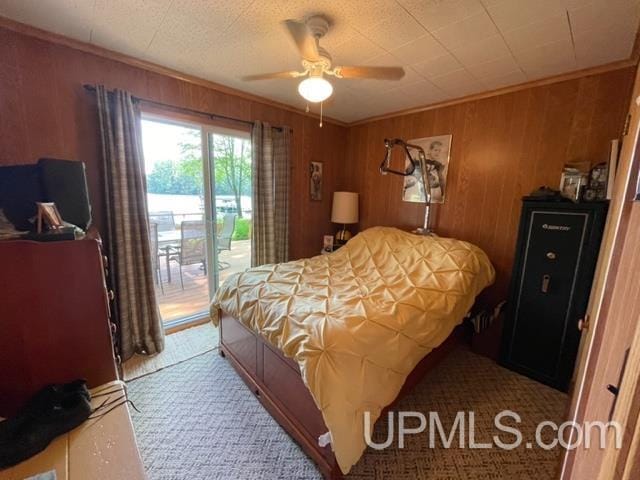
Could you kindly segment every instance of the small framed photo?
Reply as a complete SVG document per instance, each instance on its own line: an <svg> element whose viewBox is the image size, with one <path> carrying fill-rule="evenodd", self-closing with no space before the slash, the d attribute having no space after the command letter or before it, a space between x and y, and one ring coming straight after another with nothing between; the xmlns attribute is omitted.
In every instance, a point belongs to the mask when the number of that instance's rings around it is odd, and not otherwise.
<svg viewBox="0 0 640 480"><path fill-rule="evenodd" d="M560 191L563 196L575 202L579 202L582 188L586 183L585 176L579 172L563 172L561 178L560 187Z"/></svg>
<svg viewBox="0 0 640 480"><path fill-rule="evenodd" d="M36 202L37 208L37 233L42 233L43 224L47 225L49 229L55 230L64 227L64 222L54 202L47 203L41 202Z"/></svg>
<svg viewBox="0 0 640 480"><path fill-rule="evenodd" d="M334 236L332 235L324 235L323 240L323 251L327 252L331 252L333 251L334 241Z"/></svg>
<svg viewBox="0 0 640 480"><path fill-rule="evenodd" d="M322 201L323 179L323 162L316 162L312 161L310 165L310 194L311 200L316 201Z"/></svg>
<svg viewBox="0 0 640 480"><path fill-rule="evenodd" d="M585 186L583 196L583 200L588 201L598 201L605 200L607 195L607 184L609 180L608 169L607 163L601 163L594 166L591 170L589 175L587 184Z"/></svg>

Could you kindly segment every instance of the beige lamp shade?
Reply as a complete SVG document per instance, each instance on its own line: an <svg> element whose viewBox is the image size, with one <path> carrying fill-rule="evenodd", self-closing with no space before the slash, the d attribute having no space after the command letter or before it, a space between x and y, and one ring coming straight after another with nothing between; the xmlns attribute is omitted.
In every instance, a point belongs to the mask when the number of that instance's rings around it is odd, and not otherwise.
<svg viewBox="0 0 640 480"><path fill-rule="evenodd" d="M358 193L350 192L334 192L332 210L331 220L333 223L344 224L352 224L357 223L359 219L358 214Z"/></svg>

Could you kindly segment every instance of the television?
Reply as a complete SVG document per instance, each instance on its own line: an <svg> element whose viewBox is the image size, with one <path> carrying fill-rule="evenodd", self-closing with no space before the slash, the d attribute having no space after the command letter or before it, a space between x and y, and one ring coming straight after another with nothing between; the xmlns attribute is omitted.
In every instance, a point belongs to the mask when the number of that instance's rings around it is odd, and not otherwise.
<svg viewBox="0 0 640 480"><path fill-rule="evenodd" d="M36 164L0 166L0 207L9 221L19 230L35 231L36 225L31 220L37 213L36 202L54 202L64 221L77 226L83 230L87 229L91 223L91 210L86 179L85 166L84 162L49 158L40 158Z"/></svg>

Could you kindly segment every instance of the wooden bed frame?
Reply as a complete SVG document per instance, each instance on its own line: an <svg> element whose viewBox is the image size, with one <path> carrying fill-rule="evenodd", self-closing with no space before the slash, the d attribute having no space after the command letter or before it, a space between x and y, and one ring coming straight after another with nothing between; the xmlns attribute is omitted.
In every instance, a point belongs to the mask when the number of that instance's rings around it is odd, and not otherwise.
<svg viewBox="0 0 640 480"><path fill-rule="evenodd" d="M328 479L341 479L342 475L330 446L322 447L318 446L318 437L328 431L311 395L307 387L303 383L297 363L286 357L279 350L231 316L220 310L220 355L226 357L253 393L274 418L300 445L305 452L315 461L324 477ZM452 350L468 336L467 325L463 324L455 329L445 342L435 349L422 360L410 374L396 400L383 411L382 419L386 412Z"/></svg>

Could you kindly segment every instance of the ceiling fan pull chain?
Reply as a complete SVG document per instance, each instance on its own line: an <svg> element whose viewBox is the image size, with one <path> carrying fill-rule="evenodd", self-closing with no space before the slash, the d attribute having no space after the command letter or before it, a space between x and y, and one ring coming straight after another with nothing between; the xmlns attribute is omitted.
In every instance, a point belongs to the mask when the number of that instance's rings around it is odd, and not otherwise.
<svg viewBox="0 0 640 480"><path fill-rule="evenodd" d="M319 127L322 128L323 124L323 120L322 122L323 116L323 102L320 102L320 120Z"/></svg>

